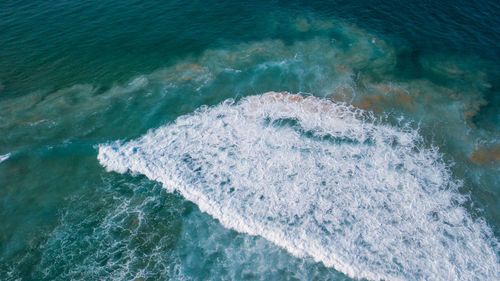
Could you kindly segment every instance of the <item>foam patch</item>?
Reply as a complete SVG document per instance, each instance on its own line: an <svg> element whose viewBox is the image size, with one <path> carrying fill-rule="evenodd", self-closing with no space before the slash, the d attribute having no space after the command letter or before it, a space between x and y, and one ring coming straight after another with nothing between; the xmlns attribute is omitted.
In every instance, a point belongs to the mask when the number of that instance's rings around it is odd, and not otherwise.
<svg viewBox="0 0 500 281"><path fill-rule="evenodd" d="M0 155L0 163L10 158L10 153L4 155Z"/></svg>
<svg viewBox="0 0 500 281"><path fill-rule="evenodd" d="M104 144L99 147L98 161L109 171L139 173L159 182L170 192L177 191L227 227L253 235L259 235L286 249L295 256L309 256L352 277L359 278L397 280L406 279L468 280L472 279L491 280L500 278L500 266L497 258L498 244L488 226L481 219L473 220L461 204L466 200L457 190L460 185L452 176L436 150L425 148L419 135L415 130L398 128L376 122L365 112L346 105L312 97L271 92L263 95L247 97L235 104L231 99L215 107L202 107L192 114L179 117L175 122L150 132L136 140Z"/></svg>

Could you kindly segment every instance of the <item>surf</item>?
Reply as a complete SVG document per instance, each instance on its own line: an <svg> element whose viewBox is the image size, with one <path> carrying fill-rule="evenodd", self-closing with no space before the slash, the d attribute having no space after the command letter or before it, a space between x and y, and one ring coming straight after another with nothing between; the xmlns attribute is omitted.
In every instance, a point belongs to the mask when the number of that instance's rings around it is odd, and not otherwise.
<svg viewBox="0 0 500 281"><path fill-rule="evenodd" d="M248 234L261 236L299 257L309 256L315 260L355 278L398 280L409 279L473 279L492 280L498 278L500 270L496 255L499 249L491 230L482 219L473 219L463 206L468 197L457 192L462 183L455 179L436 148L426 146L417 130L392 126L379 121L366 111L344 103L336 103L326 99L284 93L271 92L261 95L246 97L237 102L231 99L212 107L203 106L194 112L177 118L175 122L151 131L138 139L125 142L118 141L99 145L98 160L107 170L122 173L142 174L152 180L160 182L169 192L177 192L216 219L225 227Z"/></svg>

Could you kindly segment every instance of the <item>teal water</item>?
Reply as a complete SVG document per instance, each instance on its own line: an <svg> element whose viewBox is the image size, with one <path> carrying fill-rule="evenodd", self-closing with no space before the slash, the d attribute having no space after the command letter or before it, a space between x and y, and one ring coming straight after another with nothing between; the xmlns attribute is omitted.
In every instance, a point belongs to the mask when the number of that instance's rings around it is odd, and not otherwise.
<svg viewBox="0 0 500 281"><path fill-rule="evenodd" d="M500 190L499 34L498 3L487 1L475 3L411 3L383 1L375 5L368 3L276 1L246 3L215 1L91 1L10 1L0 4L0 258L0 280L114 279L119 280L256 280L455 279L495 280L499 278ZM317 223L318 231L295 241L294 208L314 208L314 216L323 214L304 196L283 203L279 212L269 212L276 222L271 232L256 228L250 223L262 219L254 204L235 193L232 198L241 206L242 225L231 224L241 218L216 212L185 192L184 186L168 186L160 177L168 173L210 196L210 206L226 206L226 197L215 192L220 184L210 176L227 170L232 182L222 184L231 190L262 190L269 182L258 177L248 186L239 182L254 175L253 166L261 163L276 186L308 186L314 183L345 191L327 202L342 220L338 234L322 233L321 227L337 227L336 223ZM270 133L265 146L247 146L260 154L237 153L237 172L213 156L208 148L191 147L197 140L192 125L183 126L184 145L160 157L144 157L146 165L159 165L159 170L133 168L135 156L123 158L123 167L97 159L102 148L119 140L118 150L144 135L153 138L151 147L143 143L134 147L158 156L170 147L150 130L161 128L172 133L178 123L204 105L223 111L232 132L240 132L238 124L261 134ZM413 149L405 150L402 139L387 147L370 144L387 138L346 137L351 131L344 131L333 141L348 157L318 154L322 147L327 148L334 131L325 125L309 128L313 115L293 115L281 117L279 110L270 109L266 126L233 114L248 97L271 91L296 93L334 102L374 116L365 123L353 123L353 133L372 134L364 129L374 124L377 132L384 126L407 132ZM407 158L401 165L417 164L412 168L378 166L351 174L340 168L370 160L370 147L389 149L392 164ZM218 168L212 173L161 164L183 153L202 164ZM409 181L404 194L415 197L410 209L388 189L375 197L365 196L380 187ZM227 137L209 111L191 123L207 129L205 137ZM327 177L304 163L312 159L323 165L339 160L339 178ZM282 148L289 142L303 151L295 167L284 167L291 152ZM308 242L327 240L333 237L345 238L353 244L328 242L314 252ZM242 148L252 136L235 135L224 143ZM382 247L374 251L366 239L356 244L359 233L369 233ZM445 278L439 266L428 266L436 260L449 262L452 274ZM284 168L307 179L304 183L284 176ZM364 180L376 177L381 169L382 184L367 185ZM406 221L419 225L422 235L411 234ZM371 228L373 219L392 226ZM420 193L435 185L436 194ZM416 151L424 151L427 158L417 158ZM270 233L284 233L278 242ZM230 98L228 108L216 106ZM293 142L297 125L300 138ZM397 256L391 246L400 245ZM365 254L364 249L373 250L373 256ZM412 255L421 250L423 258ZM433 254L443 244L443 251Z"/></svg>

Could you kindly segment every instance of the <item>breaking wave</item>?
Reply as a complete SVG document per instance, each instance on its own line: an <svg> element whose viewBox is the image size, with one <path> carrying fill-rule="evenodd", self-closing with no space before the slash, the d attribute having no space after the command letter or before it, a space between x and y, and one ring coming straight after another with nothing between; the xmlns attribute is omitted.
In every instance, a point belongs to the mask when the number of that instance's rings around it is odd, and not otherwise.
<svg viewBox="0 0 500 281"><path fill-rule="evenodd" d="M253 235L259 235L286 249L295 256L309 256L352 277L359 278L396 280L410 279L467 280L473 279L492 280L500 277L500 268L497 258L498 244L486 223L480 219L473 219L462 205L467 199L457 191L461 183L453 179L449 170L435 149L425 147L417 131L385 125L374 120L365 112L350 106L312 97L271 92L263 95L247 97L236 103L230 99L215 107L202 107L192 114L181 116L173 123L150 132L138 139L124 143L118 142L100 145L98 160L108 171L140 173L160 183L171 192L177 191L227 227Z"/></svg>

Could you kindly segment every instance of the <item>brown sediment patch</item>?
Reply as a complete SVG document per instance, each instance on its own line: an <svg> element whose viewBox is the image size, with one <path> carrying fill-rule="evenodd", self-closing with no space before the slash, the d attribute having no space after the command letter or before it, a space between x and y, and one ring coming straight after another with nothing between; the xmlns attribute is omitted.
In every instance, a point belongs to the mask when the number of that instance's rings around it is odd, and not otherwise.
<svg viewBox="0 0 500 281"><path fill-rule="evenodd" d="M203 69L200 65L196 64L187 63L179 65L175 68L179 71L183 71L190 70L197 72L199 72L203 70Z"/></svg>
<svg viewBox="0 0 500 281"><path fill-rule="evenodd" d="M388 93L391 89L392 87L387 85L381 84L376 84L375 83L374 88L381 92L386 93Z"/></svg>
<svg viewBox="0 0 500 281"><path fill-rule="evenodd" d="M472 161L482 165L487 165L500 164L500 144L496 144L496 145L477 148L470 156L470 158Z"/></svg>
<svg viewBox="0 0 500 281"><path fill-rule="evenodd" d="M401 108L409 112L413 112L415 109L414 100L413 96L404 92L396 92L391 98L389 103L388 104L393 107L397 108Z"/></svg>
<svg viewBox="0 0 500 281"><path fill-rule="evenodd" d="M348 102L352 101L353 97L353 93L351 89L341 86L343 87L338 87L329 95L326 97L336 102Z"/></svg>
<svg viewBox="0 0 500 281"><path fill-rule="evenodd" d="M268 92L263 94L259 97L253 97L252 99L251 108L255 108L259 103L261 104L284 103L282 104L293 103L300 103L303 109L311 113L323 112L323 113L336 115L340 116L346 109L342 107L336 107L332 101L324 98L319 98L312 96L303 97L299 94L291 94L287 92Z"/></svg>
<svg viewBox="0 0 500 281"><path fill-rule="evenodd" d="M198 73L203 71L203 67L197 64L185 64L178 66L176 69L183 72L181 77L178 79L181 81L185 81L190 80L196 77L196 76L200 74Z"/></svg>
<svg viewBox="0 0 500 281"><path fill-rule="evenodd" d="M372 94L358 97L357 100L353 101L352 105L365 110L370 110L377 114L389 108L395 108L402 109L408 111L414 111L414 97L407 90L396 85L388 84L371 84L368 79L367 87Z"/></svg>
<svg viewBox="0 0 500 281"><path fill-rule="evenodd" d="M296 102L302 102L303 98L299 95L290 95L288 98L289 101Z"/></svg>
<svg viewBox="0 0 500 281"><path fill-rule="evenodd" d="M424 100L424 104L426 105L430 105L439 104L440 102L439 97L440 99L440 97L434 94L430 94L426 93L424 94L422 94ZM417 91L420 93L422 93L422 91Z"/></svg>
<svg viewBox="0 0 500 281"><path fill-rule="evenodd" d="M297 94L291 94L287 92L268 92L261 95L264 99L264 103L268 103L281 102L285 103L288 102L293 102L298 103L303 101L303 97L301 95Z"/></svg>
<svg viewBox="0 0 500 281"><path fill-rule="evenodd" d="M194 65L193 65L191 69L197 72L202 71L202 67L196 64Z"/></svg>
<svg viewBox="0 0 500 281"><path fill-rule="evenodd" d="M475 116L478 113L474 110L466 110L463 115L465 117L463 118L467 120Z"/></svg>
<svg viewBox="0 0 500 281"><path fill-rule="evenodd" d="M394 88L393 91L394 94L399 95L408 95L408 93L404 90L400 88Z"/></svg>
<svg viewBox="0 0 500 281"><path fill-rule="evenodd" d="M475 124L473 123L472 119L479 114L480 110L481 107L488 104L487 100L482 99L478 99L480 100L475 101L472 103L465 106L465 110L463 114L463 117L468 126L474 129L476 128Z"/></svg>
<svg viewBox="0 0 500 281"><path fill-rule="evenodd" d="M413 100L411 96L403 92L396 92L395 97L395 101L396 99L397 104L404 105L411 105L411 104Z"/></svg>
<svg viewBox="0 0 500 281"><path fill-rule="evenodd" d="M381 102L384 98L383 96L378 94L373 94L375 95L365 96L361 96L358 100L358 102L355 102L352 104L362 109L371 109Z"/></svg>
<svg viewBox="0 0 500 281"><path fill-rule="evenodd" d="M334 66L337 73L341 74L348 75L352 74L352 70L351 66L342 64L343 65L338 65L335 63L332 65Z"/></svg>
<svg viewBox="0 0 500 281"><path fill-rule="evenodd" d="M286 92L267 92L263 94L262 97L267 98L272 98L280 100L284 98L284 97L288 95L288 93Z"/></svg>
<svg viewBox="0 0 500 281"><path fill-rule="evenodd" d="M373 87L378 91L382 93L398 95L403 95L407 94L407 91L398 86L390 84L389 85L385 84L374 84L374 86Z"/></svg>
<svg viewBox="0 0 500 281"><path fill-rule="evenodd" d="M356 101L352 102L353 106L366 110L371 110L375 113L381 113L384 108L401 108L408 111L414 111L414 105L412 96L403 92L404 93L397 93L393 95L376 94L364 96L359 97Z"/></svg>

